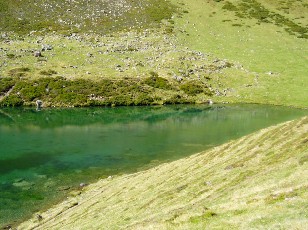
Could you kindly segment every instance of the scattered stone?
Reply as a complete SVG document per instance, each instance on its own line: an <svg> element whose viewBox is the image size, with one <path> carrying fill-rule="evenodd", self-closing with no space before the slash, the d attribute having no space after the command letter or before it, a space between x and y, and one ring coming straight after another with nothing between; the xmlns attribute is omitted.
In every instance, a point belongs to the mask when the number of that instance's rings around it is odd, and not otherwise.
<svg viewBox="0 0 308 230"><path fill-rule="evenodd" d="M42 55L40 51L35 51L34 53L34 57L42 57Z"/></svg>
<svg viewBox="0 0 308 230"><path fill-rule="evenodd" d="M209 105L213 105L213 101L210 99L208 99L207 102Z"/></svg>
<svg viewBox="0 0 308 230"><path fill-rule="evenodd" d="M87 184L85 183L80 183L80 185L79 185L81 188L87 186Z"/></svg>
<svg viewBox="0 0 308 230"><path fill-rule="evenodd" d="M176 76L176 74L173 78L179 82L180 82L184 79L180 76Z"/></svg>
<svg viewBox="0 0 308 230"><path fill-rule="evenodd" d="M10 225L6 225L8 226L3 227L3 229L8 230L12 230L12 226Z"/></svg>
<svg viewBox="0 0 308 230"><path fill-rule="evenodd" d="M26 181L24 180L22 181L13 183L13 186L22 188L24 190L28 190L35 184Z"/></svg>
<svg viewBox="0 0 308 230"><path fill-rule="evenodd" d="M52 49L54 48L52 46L47 44L43 44L42 47L41 51L53 50Z"/></svg>
<svg viewBox="0 0 308 230"><path fill-rule="evenodd" d="M36 100L36 103L37 109L41 109L42 107L43 102L40 100Z"/></svg>

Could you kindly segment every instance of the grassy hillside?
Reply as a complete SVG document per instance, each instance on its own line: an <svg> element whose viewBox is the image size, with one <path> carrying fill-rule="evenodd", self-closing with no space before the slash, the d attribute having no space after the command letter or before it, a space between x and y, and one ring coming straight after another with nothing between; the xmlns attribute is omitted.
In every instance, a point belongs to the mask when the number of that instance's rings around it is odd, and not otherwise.
<svg viewBox="0 0 308 230"><path fill-rule="evenodd" d="M85 188L82 192L74 193L73 197L45 212L35 214L33 219L21 224L18 229L86 229L90 228L109 229L251 229L305 229L308 223L307 209L308 201L307 185L308 177L307 158L308 141L307 137L308 125L308 116L304 118L265 129L202 153L177 161L159 166L152 169L134 174L114 177L102 180Z"/></svg>
<svg viewBox="0 0 308 230"><path fill-rule="evenodd" d="M248 80L244 74L240 74L230 71L225 77L220 79L221 83L225 88L232 87L236 90L238 97L234 97L228 90L229 100L292 105L307 107L308 94L306 89L308 85L307 67L308 63L307 57L308 13L308 6L307 1L251 0L213 0L205 1L199 0L193 1L183 0L179 1L171 0L187 10L185 15L176 19L177 37L187 46L191 49L209 53L220 58L225 58L233 62L238 62L242 64L244 69L254 73L255 78Z"/></svg>
<svg viewBox="0 0 308 230"><path fill-rule="evenodd" d="M133 105L206 102L210 97L217 101L264 103L307 107L307 87L308 83L306 71L307 61L307 4L303 1L263 1L259 0L231 1L202 1L174 0L168 1L158 0L136 1L47 1L1 1L0 16L0 106L34 105L37 99L43 100L45 106ZM111 79L114 89L112 95L101 93L106 87L104 79ZM82 79L88 82L84 90L78 90L80 83L73 79ZM128 85L129 92L116 89L124 84L113 81L125 80L124 85ZM139 100L145 93L148 98L144 100ZM39 51L40 55L35 58L34 54Z"/></svg>
<svg viewBox="0 0 308 230"><path fill-rule="evenodd" d="M47 2L43 0L30 0L26 1L14 0L2 0L0 3L0 25L1 31L10 31L20 35L35 34L40 34L44 35L50 32L56 32L66 34L82 32L90 33L93 32L106 34L114 31L127 30L134 28L146 28L157 25L162 19L169 18L174 11L172 5L167 2L159 0L134 0L136 1L120 0L117 1L109 0L102 1L98 0L87 1L55 0L51 0Z"/></svg>

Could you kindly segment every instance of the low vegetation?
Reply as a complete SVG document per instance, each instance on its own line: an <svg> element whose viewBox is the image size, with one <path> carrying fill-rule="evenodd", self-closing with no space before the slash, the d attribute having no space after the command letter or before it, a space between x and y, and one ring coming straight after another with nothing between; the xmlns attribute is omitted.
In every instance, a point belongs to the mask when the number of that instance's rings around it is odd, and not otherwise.
<svg viewBox="0 0 308 230"><path fill-rule="evenodd" d="M117 106L140 105L167 104L181 103L176 97L180 97L186 98L185 102L195 103L198 97L203 96L205 103L207 96L211 96L211 90L205 91L205 87L203 83L193 82L188 81L182 84L182 83L175 81L170 82L164 78L152 76L145 79L144 82L129 78L113 80L109 79L95 80L78 79L68 80L62 77L54 77L46 76L38 79L26 80L22 80L19 78L0 78L1 88L1 94L5 96L0 103L1 106L17 106L24 105L28 106L35 105L36 100L42 100L45 107L55 106L70 107L93 106ZM9 95L5 94L10 91ZM15 75L17 71L13 71ZM18 75L22 72L17 72Z"/></svg>
<svg viewBox="0 0 308 230"><path fill-rule="evenodd" d="M17 229L58 229L63 227L67 229L86 228L106 228L111 229L115 226L125 229L241 229L305 229L308 223L306 210L308 194L307 189L307 156L308 142L306 133L308 126L308 117L303 118L265 129L202 153L190 157L133 174L113 177L101 180L95 184L88 186L81 192L75 194L62 203L45 212L36 213L32 219L21 224Z"/></svg>

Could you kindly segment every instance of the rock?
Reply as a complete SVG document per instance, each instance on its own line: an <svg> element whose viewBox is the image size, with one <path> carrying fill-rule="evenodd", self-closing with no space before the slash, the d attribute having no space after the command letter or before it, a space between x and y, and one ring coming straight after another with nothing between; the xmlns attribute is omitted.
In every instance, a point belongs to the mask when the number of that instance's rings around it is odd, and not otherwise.
<svg viewBox="0 0 308 230"><path fill-rule="evenodd" d="M52 49L54 48L52 46L47 44L43 44L42 47L41 51L53 50Z"/></svg>
<svg viewBox="0 0 308 230"><path fill-rule="evenodd" d="M24 190L28 190L35 184L26 181L24 180L22 181L13 183L13 186L22 188Z"/></svg>
<svg viewBox="0 0 308 230"><path fill-rule="evenodd" d="M3 227L3 229L10 230L12 230L12 226L10 225L5 225L7 226Z"/></svg>
<svg viewBox="0 0 308 230"><path fill-rule="evenodd" d="M24 178L17 178L19 179L15 179L14 182L17 183L21 182L25 180Z"/></svg>
<svg viewBox="0 0 308 230"><path fill-rule="evenodd" d="M87 184L85 183L80 183L80 185L79 185L81 188L87 186Z"/></svg>
<svg viewBox="0 0 308 230"><path fill-rule="evenodd" d="M43 102L40 100L36 100L36 103L37 109L41 109L42 107Z"/></svg>
<svg viewBox="0 0 308 230"><path fill-rule="evenodd" d="M173 78L179 82L180 82L184 79L180 76L176 76L176 74Z"/></svg>
<svg viewBox="0 0 308 230"><path fill-rule="evenodd" d="M35 51L34 53L34 57L42 57L42 55L40 51Z"/></svg>

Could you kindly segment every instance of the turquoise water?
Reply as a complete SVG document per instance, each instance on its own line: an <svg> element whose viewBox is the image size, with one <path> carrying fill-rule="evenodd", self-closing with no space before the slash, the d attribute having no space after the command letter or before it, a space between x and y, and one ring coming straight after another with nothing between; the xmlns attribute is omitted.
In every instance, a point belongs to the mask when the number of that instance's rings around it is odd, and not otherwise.
<svg viewBox="0 0 308 230"><path fill-rule="evenodd" d="M72 190L78 189L80 183L89 183L101 178L111 175L133 172L167 161L178 159L223 143L231 139L237 138L262 128L288 120L307 115L307 110L302 110L282 107L251 105L216 105L211 107L204 105L183 105L179 106L145 107L95 108L61 109L44 109L40 111L29 108L0 108L0 227L8 224L13 225L19 221L29 217L35 212L45 208L62 199Z"/></svg>

